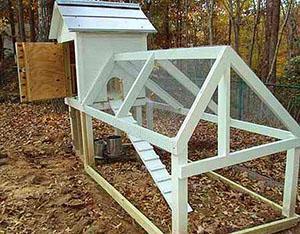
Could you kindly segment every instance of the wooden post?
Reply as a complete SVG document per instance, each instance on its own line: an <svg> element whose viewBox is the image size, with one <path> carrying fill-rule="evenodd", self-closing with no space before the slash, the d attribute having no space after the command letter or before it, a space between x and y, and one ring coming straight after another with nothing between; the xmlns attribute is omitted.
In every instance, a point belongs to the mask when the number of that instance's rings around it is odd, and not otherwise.
<svg viewBox="0 0 300 234"><path fill-rule="evenodd" d="M82 132L83 152L83 159L85 167L88 166L93 166L95 165L94 152L94 145L93 132L92 121L92 117L83 112L80 112Z"/></svg>
<svg viewBox="0 0 300 234"><path fill-rule="evenodd" d="M230 151L230 67L228 63L228 68L226 68L226 72L220 81L218 85L218 154L219 156L223 156L227 155Z"/></svg>
<svg viewBox="0 0 300 234"><path fill-rule="evenodd" d="M76 149L74 150L76 150L76 154L80 156L82 160L83 158L83 148L82 131L82 125L81 121L80 112L79 110L75 110L76 128L76 136L78 139L77 141L78 145Z"/></svg>
<svg viewBox="0 0 300 234"><path fill-rule="evenodd" d="M136 120L138 124L142 126L143 122L142 117L142 106L136 106L135 108Z"/></svg>
<svg viewBox="0 0 300 234"><path fill-rule="evenodd" d="M284 188L283 203L283 208L282 213L284 216L291 217L295 215L295 209L297 193L298 183L299 164L300 148L295 148L287 151L286 161L285 180Z"/></svg>
<svg viewBox="0 0 300 234"><path fill-rule="evenodd" d="M152 101L148 101L146 105L146 113L147 127L148 129L153 130L153 113L154 109Z"/></svg>
<svg viewBox="0 0 300 234"><path fill-rule="evenodd" d="M172 170L171 168L172 184L172 198L173 196L172 205L172 234L183 234L187 233L188 215L188 189L187 184L188 186L188 178L179 179L179 170L181 165L187 163L188 154L187 145L178 155L172 154L171 159L171 164Z"/></svg>
<svg viewBox="0 0 300 234"><path fill-rule="evenodd" d="M75 109L70 106L69 107L69 115L70 121L71 135L72 139L73 147L75 151L78 149L78 139L77 128L76 113L76 109Z"/></svg>

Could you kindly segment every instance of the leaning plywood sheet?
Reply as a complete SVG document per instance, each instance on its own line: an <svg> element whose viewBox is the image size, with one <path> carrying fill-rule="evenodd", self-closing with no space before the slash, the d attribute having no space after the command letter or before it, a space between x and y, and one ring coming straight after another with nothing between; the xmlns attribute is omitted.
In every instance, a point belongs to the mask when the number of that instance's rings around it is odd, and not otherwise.
<svg viewBox="0 0 300 234"><path fill-rule="evenodd" d="M67 85L68 83L65 72L64 59L64 54L62 45L53 43L16 43L17 52L18 66L21 102L58 98L65 97L67 96Z"/></svg>

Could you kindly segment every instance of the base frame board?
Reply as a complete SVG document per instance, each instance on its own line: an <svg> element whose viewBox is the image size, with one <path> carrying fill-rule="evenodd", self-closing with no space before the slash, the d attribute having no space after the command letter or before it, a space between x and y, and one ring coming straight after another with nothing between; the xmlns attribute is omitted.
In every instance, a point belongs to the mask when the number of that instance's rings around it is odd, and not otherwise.
<svg viewBox="0 0 300 234"><path fill-rule="evenodd" d="M131 203L117 190L107 181L92 167L87 165L85 168L86 173L112 197L136 222L146 231L149 233L158 234L162 234L163 232L156 226L143 214Z"/></svg>
<svg viewBox="0 0 300 234"><path fill-rule="evenodd" d="M143 229L149 233L158 234L164 233L154 224L140 211L104 178L92 167L87 165L85 167L85 172L99 185L131 216ZM268 223L252 227L242 230L231 233L234 234L263 234L267 233L270 234L274 233L291 228L299 223L300 219L300 215L296 215L293 217L288 218L288 217ZM214 172L208 172L207 175L213 177L211 178L219 179L233 188L247 193L256 199L266 203L272 206L272 208L279 210L283 210L281 206L267 199L256 193L251 191L244 187Z"/></svg>

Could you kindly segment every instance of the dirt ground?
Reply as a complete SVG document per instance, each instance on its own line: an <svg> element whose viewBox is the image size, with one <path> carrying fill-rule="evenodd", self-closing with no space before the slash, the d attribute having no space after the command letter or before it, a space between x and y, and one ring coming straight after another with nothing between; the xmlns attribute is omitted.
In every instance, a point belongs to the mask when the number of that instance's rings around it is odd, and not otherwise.
<svg viewBox="0 0 300 234"><path fill-rule="evenodd" d="M15 96L3 98L0 105L0 233L141 233L145 233L126 213L121 207L102 190L84 173L82 164L75 155L72 149L68 115L67 110L58 103L38 104L20 104ZM222 182L205 176L197 176L189 178L189 200L194 211L189 216L189 229L191 233L227 233L281 218L279 213L273 210L269 206L255 200L248 195L234 190ZM170 232L170 210L139 160L131 162L107 164L99 164L98 169L106 179L110 182L136 206L166 233ZM262 159L241 165L245 170L234 168L218 171L223 174L254 190L271 198L275 201L280 202L282 188L276 184L282 184L284 155L277 155L270 159ZM201 135L212 136L216 129L214 125L203 124L190 143L191 147L205 149L200 152L196 151L191 152L191 159L196 159L213 154L216 144L216 139L212 138L201 139ZM231 147L235 149L271 140L254 135L249 135L236 131ZM106 135L110 130L106 125L96 122L96 135ZM170 164L168 154L157 149L162 159L169 169ZM261 180L257 178L253 179L248 169L263 176ZM283 233L300 233L300 229L296 227ZM264 178L271 178L268 184ZM298 212L300 206L298 200L297 207Z"/></svg>

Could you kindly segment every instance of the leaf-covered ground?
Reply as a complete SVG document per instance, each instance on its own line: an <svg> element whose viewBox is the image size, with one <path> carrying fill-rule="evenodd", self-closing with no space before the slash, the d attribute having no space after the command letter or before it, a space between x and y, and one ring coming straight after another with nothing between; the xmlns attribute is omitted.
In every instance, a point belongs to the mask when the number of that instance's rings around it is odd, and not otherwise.
<svg viewBox="0 0 300 234"><path fill-rule="evenodd" d="M13 233L145 233L142 229L103 191L84 173L82 164L75 155L72 149L68 115L66 108L56 104L19 104L16 95L0 98L0 232ZM279 219L281 214L273 210L269 206L255 200L248 195L234 190L222 182L203 175L189 178L189 201L194 211L189 216L189 229L191 233L227 233L247 227ZM170 232L170 210L141 162L137 161L108 164L99 164L98 168L102 175L165 232ZM281 154L247 163L241 166L218 171L224 175L280 203L284 168L284 155ZM215 125L203 122L197 129L190 143L190 156L192 160L214 155L216 150ZM233 131L232 151L265 142L272 141L272 139L239 131ZM95 136L102 137L112 133L112 129L102 123L95 121ZM167 153L157 149L164 163L170 168L170 158ZM160 126L167 126L170 122L161 121ZM299 229L292 229L288 233L299 233ZM132 150L128 150L127 155L134 154ZM297 206L298 212L300 206L298 201Z"/></svg>

